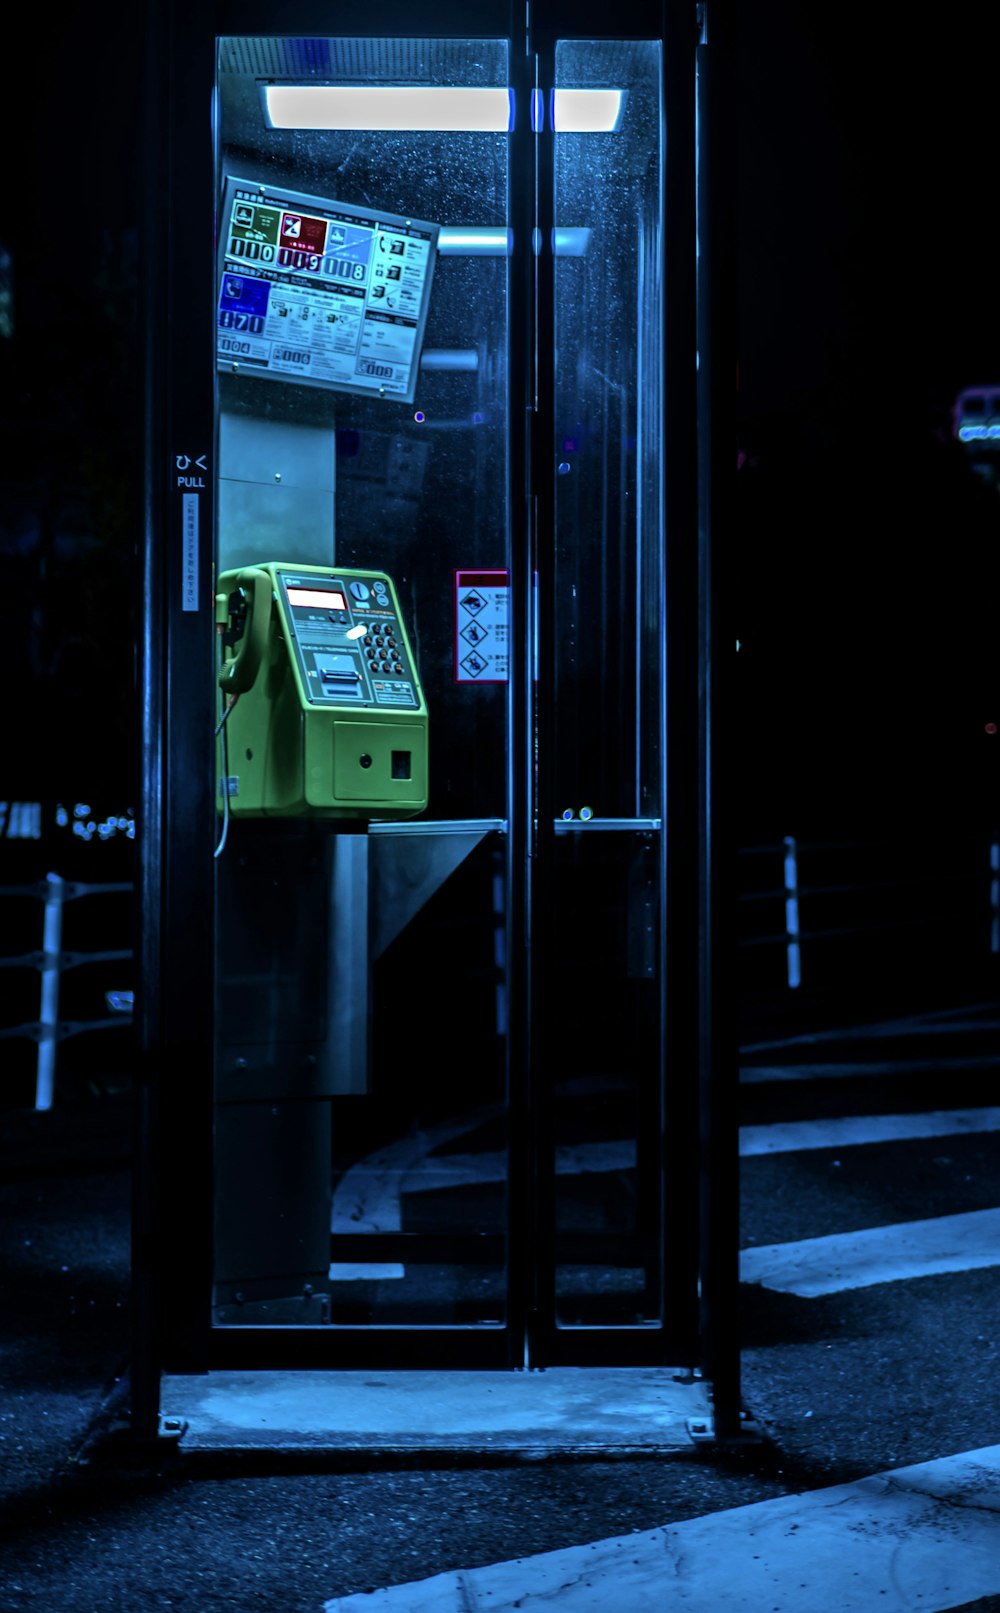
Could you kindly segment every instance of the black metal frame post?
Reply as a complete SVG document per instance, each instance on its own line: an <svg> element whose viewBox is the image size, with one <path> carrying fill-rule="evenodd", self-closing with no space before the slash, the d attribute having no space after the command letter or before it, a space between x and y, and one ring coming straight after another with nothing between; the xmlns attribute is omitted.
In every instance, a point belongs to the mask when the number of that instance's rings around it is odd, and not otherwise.
<svg viewBox="0 0 1000 1613"><path fill-rule="evenodd" d="M507 1311L510 1345L509 1364L516 1369L530 1365L535 1354L537 1287L531 1252L536 1216L537 1141L532 1121L537 1069L533 1026L539 1003L535 986L537 889L534 878L537 827L534 670L531 650L535 607L532 588L538 518L532 491L536 465L536 339L534 325L537 142L530 114L537 84L536 63L526 25L526 7L511 4L511 82L514 93L515 125L509 140L509 164L513 250L510 266L508 417L510 438L508 464L510 646L507 718L507 894L508 908L507 985L509 1009L507 1047L508 1163L507 1216Z"/></svg>
<svg viewBox="0 0 1000 1613"><path fill-rule="evenodd" d="M161 1023L159 995L161 933L162 837L159 816L163 774L162 731L165 692L162 662L162 624L157 602L159 480L155 473L165 434L156 342L163 291L161 264L149 247L156 234L156 186L148 181L162 172L166 93L161 64L164 58L162 11L152 8L147 11L143 59L144 87L142 128L146 179L142 201L142 353L145 390L143 428L143 528L137 583L138 802L137 895L134 907L134 954L139 966L134 1016L136 1059L134 1074L131 1271L129 1396L132 1436L148 1441L158 1433L160 1364L159 1313L161 1290L156 1252L157 1190L162 1165L156 1150L161 1073L157 1056Z"/></svg>
<svg viewBox="0 0 1000 1613"><path fill-rule="evenodd" d="M141 797L138 828L138 926L136 1181L133 1226L133 1422L137 1432L154 1432L160 1369L196 1370L205 1365L211 1272L213 959L212 772L213 693L211 615L214 511L212 349L212 244L189 221L213 217L212 87L214 59L203 43L211 18L189 0L164 1L149 11L144 232L146 453L138 669L141 723ZM185 340L169 340L181 328Z"/></svg>
<svg viewBox="0 0 1000 1613"><path fill-rule="evenodd" d="M698 353L700 522L700 716L702 811L701 1151L702 1335L706 1376L711 1380L716 1439L734 1440L741 1429L741 1386L738 1303L739 1268L738 1039L735 1008L735 782L728 767L726 739L736 633L729 603L736 441L735 246L733 137L733 7L730 0L712 0L701 7L702 27L697 53L698 163Z"/></svg>
<svg viewBox="0 0 1000 1613"><path fill-rule="evenodd" d="M695 71L697 19L693 0L666 0L663 19L665 108L663 497L665 540L661 561L661 611L665 685L661 747L664 769L661 889L666 893L661 921L661 1022L663 1027L664 1115L663 1287L675 1361L694 1364L700 1361L698 1287L700 1244L693 1213L699 1190L698 1157L688 1140L698 1135L698 1086L691 1073L698 1070L701 1029L699 1012L700 948L699 848L701 835L701 794L699 782L699 671L698 588L697 357Z"/></svg>
<svg viewBox="0 0 1000 1613"><path fill-rule="evenodd" d="M532 6L531 46L537 66L535 270L534 328L535 370L531 498L534 514L534 568L537 621L532 637L537 651L534 907L535 925L534 1010L531 1023L534 1079L530 1117L533 1163L532 1239L534 1292L533 1323L528 1336L531 1363L538 1366L557 1359L555 1304L555 1126L553 1073L557 1066L553 1043L555 1033L549 977L555 954L554 803L551 767L554 754L557 633L555 570L556 495L555 490L555 149L552 96L556 81L554 31L545 25L544 6Z"/></svg>

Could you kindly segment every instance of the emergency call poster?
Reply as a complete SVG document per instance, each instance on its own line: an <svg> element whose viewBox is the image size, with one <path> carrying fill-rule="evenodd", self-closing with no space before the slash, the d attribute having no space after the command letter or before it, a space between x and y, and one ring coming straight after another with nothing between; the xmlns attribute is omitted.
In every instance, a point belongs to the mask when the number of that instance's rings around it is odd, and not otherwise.
<svg viewBox="0 0 1000 1613"><path fill-rule="evenodd" d="M437 245L438 226L287 192L281 194L229 179L224 198L217 317L217 350L220 367L333 389L413 401Z"/></svg>

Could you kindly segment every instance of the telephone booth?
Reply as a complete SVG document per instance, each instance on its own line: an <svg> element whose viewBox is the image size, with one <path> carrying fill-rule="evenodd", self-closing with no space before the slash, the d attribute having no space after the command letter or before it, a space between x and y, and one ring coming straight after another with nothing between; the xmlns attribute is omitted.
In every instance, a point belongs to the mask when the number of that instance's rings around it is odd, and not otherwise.
<svg viewBox="0 0 1000 1613"><path fill-rule="evenodd" d="M736 1059L726 972L728 872L719 735L729 652L721 587L735 366L729 314L727 12L676 0L611 8L543 0L350 11L333 4L163 1L150 23L146 248L148 453L140 675L144 726L132 1417L137 1430L157 1428L163 1380L233 1369L255 1373L639 1367L710 1384L718 1436L738 1431Z"/></svg>

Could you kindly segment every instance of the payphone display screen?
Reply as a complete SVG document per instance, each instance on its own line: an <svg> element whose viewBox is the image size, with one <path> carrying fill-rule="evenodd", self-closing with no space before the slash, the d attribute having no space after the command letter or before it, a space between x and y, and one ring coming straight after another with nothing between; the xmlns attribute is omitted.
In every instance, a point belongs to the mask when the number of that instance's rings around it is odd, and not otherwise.
<svg viewBox="0 0 1000 1613"><path fill-rule="evenodd" d="M216 343L219 366L247 374L402 401L413 402L439 233L436 225L228 176L224 185L220 232Z"/></svg>
<svg viewBox="0 0 1000 1613"><path fill-rule="evenodd" d="M293 607L314 607L326 610L346 611L347 607L346 599L343 593L332 590L320 590L288 586L287 593L289 604Z"/></svg>

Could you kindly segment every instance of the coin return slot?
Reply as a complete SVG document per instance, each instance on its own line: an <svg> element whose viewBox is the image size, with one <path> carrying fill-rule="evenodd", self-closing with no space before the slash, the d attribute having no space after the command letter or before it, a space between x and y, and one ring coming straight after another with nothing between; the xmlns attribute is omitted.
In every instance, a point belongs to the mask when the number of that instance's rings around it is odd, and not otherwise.
<svg viewBox="0 0 1000 1613"><path fill-rule="evenodd" d="M413 754L408 750L393 750L391 754L391 776L393 780L410 780L412 776L411 758Z"/></svg>

